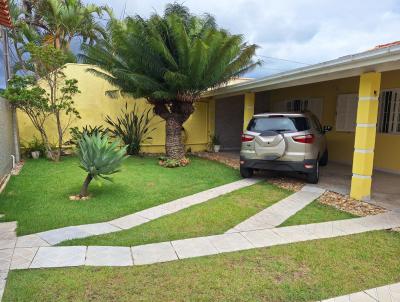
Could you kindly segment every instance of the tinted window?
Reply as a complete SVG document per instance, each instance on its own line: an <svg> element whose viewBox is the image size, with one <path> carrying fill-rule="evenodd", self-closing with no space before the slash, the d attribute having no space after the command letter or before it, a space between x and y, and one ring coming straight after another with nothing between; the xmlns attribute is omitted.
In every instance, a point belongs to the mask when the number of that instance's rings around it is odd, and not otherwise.
<svg viewBox="0 0 400 302"><path fill-rule="evenodd" d="M322 133L323 131L322 125L320 123L318 119L319 118L317 118L314 116L311 117L312 120L315 125L315 127L318 131Z"/></svg>
<svg viewBox="0 0 400 302"><path fill-rule="evenodd" d="M260 117L256 118L253 118L250 122L248 126L247 130L255 132L275 131L284 132L296 132L308 130L310 129L309 123L307 118L303 117Z"/></svg>

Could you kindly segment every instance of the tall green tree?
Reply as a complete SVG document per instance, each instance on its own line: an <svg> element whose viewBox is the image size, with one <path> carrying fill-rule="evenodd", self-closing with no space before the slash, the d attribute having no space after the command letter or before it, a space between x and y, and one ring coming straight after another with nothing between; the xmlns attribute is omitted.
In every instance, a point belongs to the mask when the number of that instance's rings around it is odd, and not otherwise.
<svg viewBox="0 0 400 302"><path fill-rule="evenodd" d="M261 63L252 59L258 46L246 43L242 35L234 35L216 26L215 21L210 15L196 16L190 13L186 7L176 4L169 4L163 15L154 14L148 19L144 19L138 16L134 17L129 17L121 21L111 20L108 27L109 31L107 39L100 40L94 45L85 46L82 57L85 62L99 66L101 70L93 68L88 70L107 80L117 88L113 91L108 91L108 95L128 94L137 98L144 97L154 108L154 113L166 121L166 152L168 159L181 160L185 155L184 147L181 136L182 125L195 110L194 103L200 99L202 93L211 88L217 87L226 83L233 78L238 77Z"/></svg>
<svg viewBox="0 0 400 302"><path fill-rule="evenodd" d="M56 126L58 137L58 151L54 156L54 160L59 160L61 155L64 142L64 134L70 127L72 123L76 118L80 118L79 112L76 110L73 97L80 92L77 85L78 81L75 79L67 78L63 71L65 68L65 64L68 58L66 54L61 50L50 45L38 46L34 44L28 44L27 48L31 56L28 62L33 66L37 74L41 79L39 83L43 87L47 88L46 97L48 101L49 107L56 120Z"/></svg>
<svg viewBox="0 0 400 302"><path fill-rule="evenodd" d="M57 49L61 49L67 54L69 63L77 61L70 49L71 41L75 38L81 38L83 43L93 44L98 38L103 38L106 32L101 20L102 16L106 13L111 16L112 12L110 8L106 7L98 6L94 4L84 4L79 0L10 0L10 12L13 24L13 28L9 29L9 37L11 38L16 61L13 71L36 72L33 65L32 67L28 62L30 55L26 46L31 43L38 45L51 45Z"/></svg>
<svg viewBox="0 0 400 302"><path fill-rule="evenodd" d="M42 36L42 42L53 45L57 49L69 50L72 39L76 37L81 37L86 42L92 43L100 37L104 37L105 32L104 28L98 18L102 16L104 12L112 12L109 8L98 6L94 4L84 4L79 0L25 0L23 3L25 14L25 22L38 29Z"/></svg>

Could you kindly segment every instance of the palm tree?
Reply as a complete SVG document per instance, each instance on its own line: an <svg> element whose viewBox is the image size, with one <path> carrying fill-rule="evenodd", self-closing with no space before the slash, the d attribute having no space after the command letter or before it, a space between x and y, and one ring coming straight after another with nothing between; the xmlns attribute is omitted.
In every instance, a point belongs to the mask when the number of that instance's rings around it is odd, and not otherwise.
<svg viewBox="0 0 400 302"><path fill-rule="evenodd" d="M82 37L84 42L92 43L99 37L104 36L105 32L104 28L100 22L95 17L102 17L103 11L111 14L111 10L106 7L101 7L94 4L85 5L79 0L24 0L22 4L23 16L22 21L36 29L41 36L41 43L52 44L56 49L70 50L70 42L76 37Z"/></svg>
<svg viewBox="0 0 400 302"><path fill-rule="evenodd" d="M182 125L194 111L194 103L200 99L202 93L211 88L219 86L259 65L261 61L253 61L253 57L257 48L255 44L246 44L242 35L233 35L224 30L217 27L214 19L210 15L198 16L192 15L186 7L176 4L168 5L163 16L155 14L148 19L143 19L139 16L127 18L121 21L111 20L108 26L109 31L107 39L100 40L94 45L84 47L82 58L86 63L97 65L101 70L90 67L89 71L105 79L118 88L107 93L112 96L116 96L120 93L127 94L137 98L144 97L154 107L154 113L166 121L166 154L169 159L180 160L184 158L185 154L181 136Z"/></svg>

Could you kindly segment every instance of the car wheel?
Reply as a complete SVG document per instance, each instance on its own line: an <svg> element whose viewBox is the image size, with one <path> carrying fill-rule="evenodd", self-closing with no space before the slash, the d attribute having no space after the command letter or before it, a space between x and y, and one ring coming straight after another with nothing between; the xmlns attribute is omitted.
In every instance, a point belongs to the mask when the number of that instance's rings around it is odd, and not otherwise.
<svg viewBox="0 0 400 302"><path fill-rule="evenodd" d="M246 168L241 166L240 169L240 173L243 178L251 178L253 176L254 172L254 170L250 168Z"/></svg>
<svg viewBox="0 0 400 302"><path fill-rule="evenodd" d="M308 173L307 176L307 182L313 184L317 184L319 180L319 162L317 159L316 164L316 165L312 172Z"/></svg>
<svg viewBox="0 0 400 302"><path fill-rule="evenodd" d="M326 166L328 163L328 150L325 150L325 151L320 159L319 163L321 167L322 166Z"/></svg>

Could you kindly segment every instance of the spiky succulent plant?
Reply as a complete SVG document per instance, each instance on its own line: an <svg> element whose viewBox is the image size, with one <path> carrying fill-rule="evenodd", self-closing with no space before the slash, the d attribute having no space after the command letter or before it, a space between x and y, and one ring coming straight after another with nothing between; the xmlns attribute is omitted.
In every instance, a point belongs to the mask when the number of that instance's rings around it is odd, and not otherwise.
<svg viewBox="0 0 400 302"><path fill-rule="evenodd" d="M91 135L84 134L82 138L78 142L77 154L80 160L80 167L88 173L79 195L80 198L88 196L88 187L92 179L102 178L111 181L111 177L106 176L119 172L119 168L122 162L126 157L126 147L122 148L119 148L119 141L110 142L108 136L100 133L96 133Z"/></svg>

